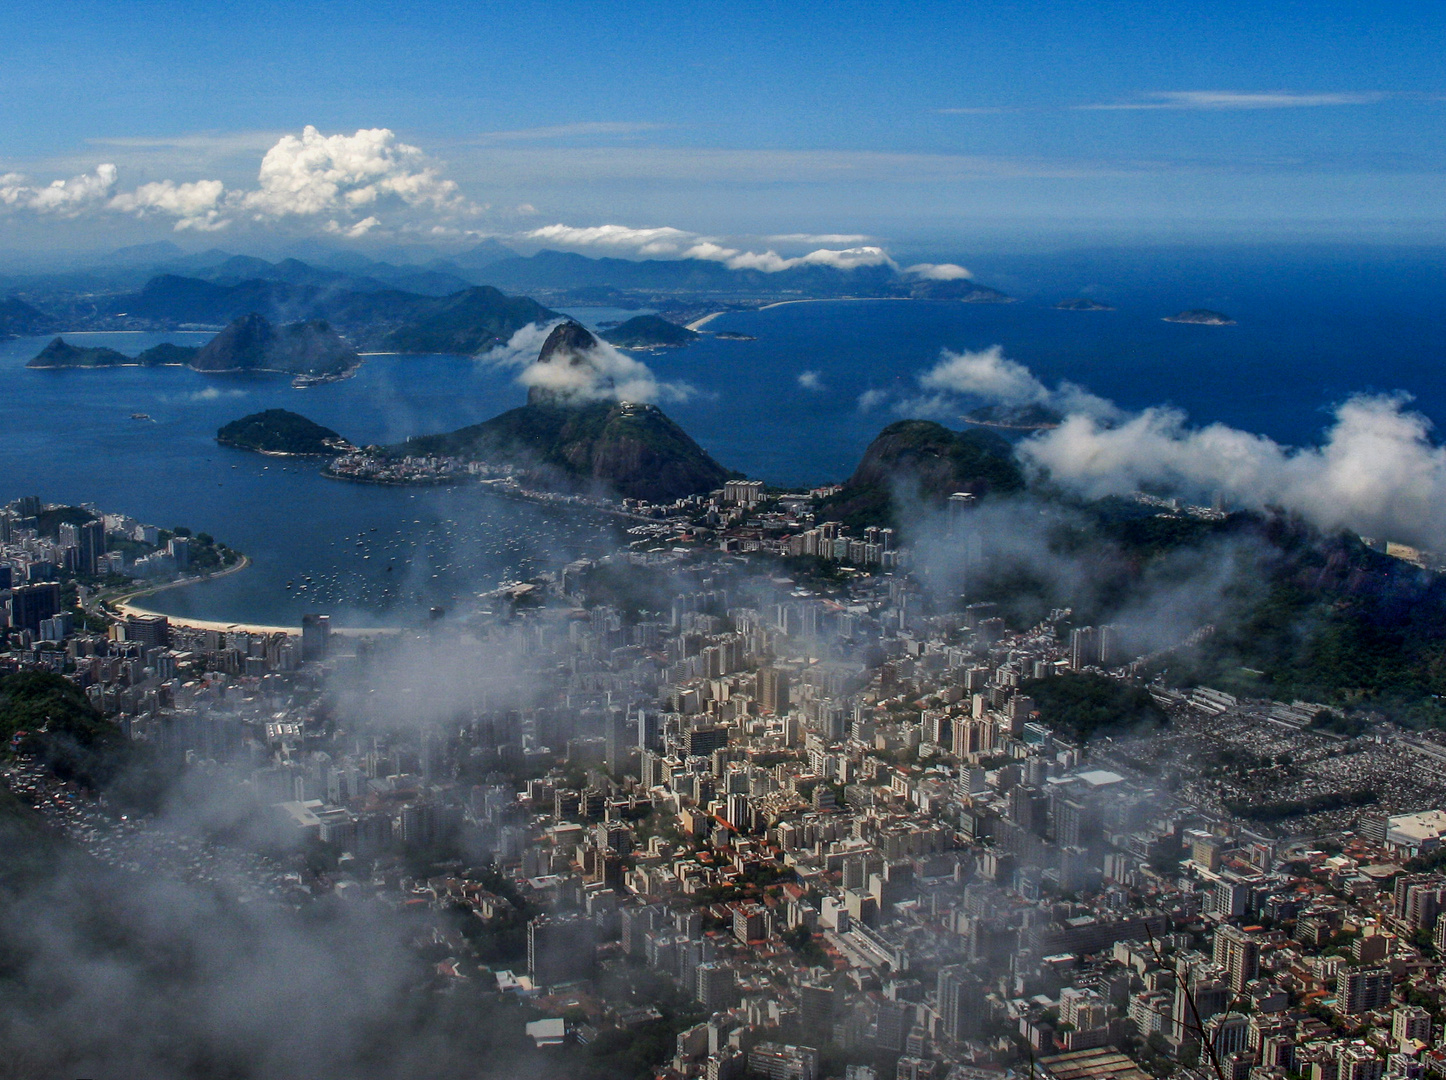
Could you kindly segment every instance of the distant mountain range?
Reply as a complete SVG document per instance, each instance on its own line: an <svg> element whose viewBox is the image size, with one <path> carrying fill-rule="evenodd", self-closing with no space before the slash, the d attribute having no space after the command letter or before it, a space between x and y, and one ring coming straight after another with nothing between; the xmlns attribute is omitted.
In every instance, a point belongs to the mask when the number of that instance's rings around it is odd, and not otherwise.
<svg viewBox="0 0 1446 1080"><path fill-rule="evenodd" d="M0 341L14 337L39 335L53 332L60 328L57 320L18 298L0 298Z"/></svg>
<svg viewBox="0 0 1446 1080"><path fill-rule="evenodd" d="M635 310L647 306L661 313L609 334L643 348L686 343L688 330L668 326L708 312L735 307L752 308L781 299L845 297L908 297L990 303L1010 301L1006 294L967 279L939 281L918 278L889 265L844 269L823 265L799 265L772 274L696 259L634 261L547 250L522 257L493 239L455 257L407 267L343 253L328 253L325 267L290 257L277 262L215 250L186 256L169 244L144 245L114 253L104 264L87 270L0 280L0 286L19 295L0 302L0 336L42 334L60 330L163 330L219 327L253 313L276 325L324 320L362 351L478 353L505 341L525 325L558 319L556 312L522 293L535 294L551 304L603 305Z"/></svg>
<svg viewBox="0 0 1446 1080"><path fill-rule="evenodd" d="M751 269L731 269L722 263L695 259L651 260L638 261L616 258L592 258L574 253L545 250L528 257L516 256L489 263L474 273L500 288L530 292L542 292L604 288L624 292L770 297L897 296L957 299L973 302L1007 302L1010 298L997 290L968 280L934 281L915 278L888 265L842 269L825 265L800 265L772 273Z"/></svg>
<svg viewBox="0 0 1446 1080"><path fill-rule="evenodd" d="M275 323L324 320L342 332L362 350L416 353L474 353L508 340L514 332L535 322L547 322L559 316L526 297L510 297L491 287L473 286L439 298L394 290L360 292L302 283L254 278L230 284L165 274L150 280L140 292L111 299L112 318L170 328L227 323L254 312Z"/></svg>

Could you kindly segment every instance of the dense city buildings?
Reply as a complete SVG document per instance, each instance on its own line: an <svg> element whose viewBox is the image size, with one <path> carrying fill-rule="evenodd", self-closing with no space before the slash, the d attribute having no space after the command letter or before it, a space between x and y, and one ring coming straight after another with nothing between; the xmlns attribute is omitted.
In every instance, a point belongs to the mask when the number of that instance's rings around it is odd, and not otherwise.
<svg viewBox="0 0 1446 1080"><path fill-rule="evenodd" d="M200 629L155 616L73 606L45 567L106 558L104 539L69 530L48 548L31 524L47 507L21 503L6 510L9 636L0 671L49 673L65 679L132 743L221 787L310 861L281 894L349 897L428 917L439 985L469 979L498 1001L518 1001L537 1046L591 1045L604 1031L666 1031L667 1054L650 1066L659 1078L1000 1080L1029 1073L1067 1080L1179 1075L1206 1080L1370 1080L1446 1075L1441 1052L1443 898L1441 742L1381 726L1353 737L1319 729L1311 703L1259 701L1142 679L1118 627L1075 625L1067 608L1013 629L990 603L931 604L888 530L863 533L843 575L791 562L795 540L828 528L809 520L812 494L778 496L733 483L610 556L538 576L530 591L493 594L488 609L371 639L334 634L326 614L308 615L298 633ZM1061 690L1155 719L1094 734L1060 704ZM58 782L18 759L6 777L64 823L80 821L79 801L43 798ZM711 545L672 543L711 514L724 537ZM1371 787L1370 810L1331 795ZM620 580L661 602L621 601Z"/></svg>

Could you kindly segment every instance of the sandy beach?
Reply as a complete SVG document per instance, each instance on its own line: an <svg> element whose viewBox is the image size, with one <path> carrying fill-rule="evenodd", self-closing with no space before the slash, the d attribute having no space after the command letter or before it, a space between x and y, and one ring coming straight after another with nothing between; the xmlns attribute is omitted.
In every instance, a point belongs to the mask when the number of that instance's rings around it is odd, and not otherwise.
<svg viewBox="0 0 1446 1080"><path fill-rule="evenodd" d="M164 615L172 626L203 630L230 631L264 634L282 633L299 637L301 626L231 622L173 615L152 610L137 602L156 593L214 580L219 577L242 571L250 565L249 557L243 555L237 564L209 576L188 578L135 591L118 598L111 605L119 615ZM401 632L399 628L331 626L331 633L338 636L363 637L394 635Z"/></svg>
<svg viewBox="0 0 1446 1080"><path fill-rule="evenodd" d="M687 324L685 328L693 331L697 331L711 321L726 312L718 311L706 315Z"/></svg>

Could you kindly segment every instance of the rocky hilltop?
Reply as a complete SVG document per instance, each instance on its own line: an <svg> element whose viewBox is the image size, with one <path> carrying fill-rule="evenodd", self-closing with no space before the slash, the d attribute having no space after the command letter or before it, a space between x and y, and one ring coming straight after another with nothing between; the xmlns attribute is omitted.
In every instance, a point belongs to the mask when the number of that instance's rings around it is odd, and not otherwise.
<svg viewBox="0 0 1446 1080"><path fill-rule="evenodd" d="M656 315L641 315L629 319L617 326L604 332L599 336L604 340L620 348L637 349L680 347L685 346L698 339L700 335L694 331Z"/></svg>
<svg viewBox="0 0 1446 1080"><path fill-rule="evenodd" d="M262 315L252 313L236 319L207 344L192 358L190 367L203 372L267 371L312 376L340 376L359 364L358 354L325 321L316 320L275 327Z"/></svg>
<svg viewBox="0 0 1446 1080"><path fill-rule="evenodd" d="M593 372L582 371L582 380L562 373L552 386L532 386L527 404L484 422L442 435L415 437L391 451L400 454L431 454L513 466L530 485L571 490L597 485L623 497L666 501L719 488L731 474L710 457L685 431L656 406L620 401L581 400L565 388L583 380L596 389L606 389L606 383ZM580 324L566 321L552 330L539 353L537 365L587 369L599 341Z"/></svg>
<svg viewBox="0 0 1446 1080"><path fill-rule="evenodd" d="M904 420L889 425L869 444L856 470L840 491L821 505L822 516L856 525L892 523L895 495L939 503L955 492L969 492L977 496L1020 490L1026 482L1007 438L982 429L956 432L932 421Z"/></svg>
<svg viewBox="0 0 1446 1080"><path fill-rule="evenodd" d="M598 485L621 497L664 502L717 489L731 474L711 458L687 433L656 406L624 402L595 402L573 405L546 402L524 405L485 422L443 435L414 438L393 450L410 454L434 454L515 466L528 485L568 490Z"/></svg>
<svg viewBox="0 0 1446 1080"><path fill-rule="evenodd" d="M270 409L230 422L218 430L216 440L220 445L278 456L305 456L330 457L355 451L356 447L336 432L293 412L282 409Z"/></svg>

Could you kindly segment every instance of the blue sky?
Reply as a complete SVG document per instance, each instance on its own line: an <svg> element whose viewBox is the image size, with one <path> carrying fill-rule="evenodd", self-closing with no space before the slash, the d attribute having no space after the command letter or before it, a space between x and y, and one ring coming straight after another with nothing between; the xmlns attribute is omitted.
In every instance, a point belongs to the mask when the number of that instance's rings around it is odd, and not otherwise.
<svg viewBox="0 0 1446 1080"><path fill-rule="evenodd" d="M1438 240L1445 234L1446 5L1438 3L960 3L590 4L0 4L6 31L0 70L0 247L100 245L172 236L185 244L315 234L456 244L486 232L517 237L544 225L663 227L740 246L804 252L823 234L869 238L829 242L948 249L978 239L1307 237ZM392 142L368 146L387 160L328 205L299 208L256 195L261 159L287 134L298 139L309 124L318 134L287 161L340 161L359 146L323 141L387 128ZM94 176L72 199L37 195L54 180ZM578 244L625 254L642 242L621 236Z"/></svg>

